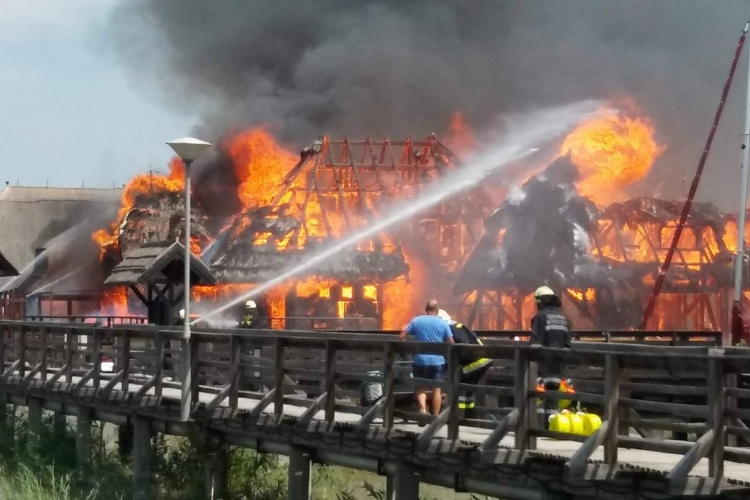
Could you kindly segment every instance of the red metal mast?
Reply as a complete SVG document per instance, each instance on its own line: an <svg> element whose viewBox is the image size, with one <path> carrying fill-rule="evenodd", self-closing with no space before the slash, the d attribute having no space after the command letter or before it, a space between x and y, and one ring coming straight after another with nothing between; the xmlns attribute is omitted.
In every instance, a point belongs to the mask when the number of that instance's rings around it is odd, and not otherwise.
<svg viewBox="0 0 750 500"><path fill-rule="evenodd" d="M652 313L664 282L669 267L691 208L701 177L724 107L746 37L750 21L748 21L743 30L738 43L728 77L722 92L721 99L713 121L711 129L692 183L668 252L662 265L650 299L644 313L640 329L644 330Z"/></svg>

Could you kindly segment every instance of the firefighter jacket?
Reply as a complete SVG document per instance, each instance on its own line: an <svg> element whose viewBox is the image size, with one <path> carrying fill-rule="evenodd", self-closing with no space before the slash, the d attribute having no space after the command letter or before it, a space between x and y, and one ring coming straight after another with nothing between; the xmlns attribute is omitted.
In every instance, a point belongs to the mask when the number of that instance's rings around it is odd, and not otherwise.
<svg viewBox="0 0 750 500"><path fill-rule="evenodd" d="M548 305L539 310L535 316L531 319L531 344L555 348L571 348L571 341L570 326L567 318L563 315L560 307L551 305ZM556 362L552 362L539 367L540 375L546 378L560 378L564 371L564 366Z"/></svg>
<svg viewBox="0 0 750 500"><path fill-rule="evenodd" d="M556 306L546 306L538 311L531 321L531 344L540 344L546 347L561 348L570 348L571 344L571 339L569 323L567 319L562 313L561 308Z"/></svg>
<svg viewBox="0 0 750 500"><path fill-rule="evenodd" d="M256 314L245 314L240 322L240 328L249 329L262 329L267 328L265 320L260 315Z"/></svg>
<svg viewBox="0 0 750 500"><path fill-rule="evenodd" d="M479 357L475 354L463 352L459 359L461 366L461 373L464 377L480 370L485 370L492 365L492 360L487 358ZM475 333L467 327L461 323L451 322L450 326L455 342L459 344L482 345L481 341Z"/></svg>

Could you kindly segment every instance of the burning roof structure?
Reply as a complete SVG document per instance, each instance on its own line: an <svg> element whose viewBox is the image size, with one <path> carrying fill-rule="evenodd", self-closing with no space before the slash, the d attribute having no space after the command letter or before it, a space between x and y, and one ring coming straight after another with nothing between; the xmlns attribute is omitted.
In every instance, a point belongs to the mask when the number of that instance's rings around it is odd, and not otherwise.
<svg viewBox="0 0 750 500"><path fill-rule="evenodd" d="M359 243L258 298L259 304L277 328L309 324L294 318L314 316L318 324L334 327L330 319L366 320L369 328L399 329L432 297L477 329L525 328L535 308L529 294L543 282L559 291L578 328L629 328L637 326L682 209L682 203L628 195L631 185L642 179L665 148L657 143L651 122L642 116L606 115L581 124L561 141L557 156L546 166L503 172L514 181L486 182ZM476 143L458 114L446 145L433 135L421 140L383 140L321 137L295 155L279 144L269 132L259 127L235 134L223 141L212 157L194 167L191 249L206 279L191 290L194 301L210 303L227 299L278 276L328 245L377 220L393 202L419 197L425 187L462 163L454 152L470 151ZM115 286L102 297L106 314L129 314L128 287L142 286L145 267L135 280L120 279L142 257L155 258L181 240L184 229L183 170L180 160L172 160L169 175L146 174L135 177L123 191L120 209L108 228L93 233L100 260L100 281ZM728 314L733 252L737 249L735 219L706 204L694 205L651 325L655 328L723 328ZM170 279L177 286L179 272Z"/></svg>
<svg viewBox="0 0 750 500"><path fill-rule="evenodd" d="M653 288L685 202L673 202L644 197L630 199L601 208L579 193L580 172L568 156L560 158L512 192L503 204L485 220L485 234L469 258L453 290L470 298L472 320L482 315L486 326L520 328L533 312L533 305L527 298L533 289L543 283L560 290L579 316L579 324L596 328L632 328L637 326L643 314L643 300ZM660 313L652 322L654 328L699 329L726 329L730 294L733 288L733 261L737 246L735 217L722 213L711 204L699 203L694 205L677 248L675 260L666 275Z"/></svg>
<svg viewBox="0 0 750 500"><path fill-rule="evenodd" d="M433 135L422 141L360 140L320 138L295 157L279 147L270 135L261 129L242 134L223 145L209 172L223 171L224 196L216 196L209 186L218 182L216 176L201 184L200 170L196 184L191 250L205 262L220 284L215 287L199 286L194 291L200 301L205 295L217 299L222 290L232 293L246 285L257 285L304 261L307 256L374 220L393 200L419 196L421 190L449 169L457 167L458 159ZM451 279L458 271L481 231L481 222L493 204L480 187L460 200L451 199L404 225L356 244L350 250L311 269L296 281L312 280L318 284L315 290L293 282L268 298L275 315L287 315L289 286L299 298L340 299L332 314L343 316L347 307L363 308L354 302L366 300L376 305L380 322L395 327L411 313L402 302L415 300L408 294L421 264L414 264L414 254L434 265L435 279ZM104 266L115 271L147 242L173 239L181 235L184 222L180 163L172 162L170 176L139 175L124 192L124 205L111 229L94 234L94 239L101 244ZM385 311L389 302L391 312L400 306L406 312L400 318Z"/></svg>

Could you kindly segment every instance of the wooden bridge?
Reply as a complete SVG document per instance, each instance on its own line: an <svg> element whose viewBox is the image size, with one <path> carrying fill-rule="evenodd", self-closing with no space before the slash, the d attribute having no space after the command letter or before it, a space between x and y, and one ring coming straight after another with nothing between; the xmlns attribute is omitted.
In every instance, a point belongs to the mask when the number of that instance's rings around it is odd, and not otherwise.
<svg viewBox="0 0 750 500"><path fill-rule="evenodd" d="M0 322L0 394L5 404L28 406L30 431L38 431L44 409L76 416L78 457L82 463L90 458L90 427L92 418L133 428L134 498L149 498L150 438L155 433L203 435L212 457L206 497L222 498L226 480L226 445L236 445L289 456L289 499L309 498L310 463L319 462L372 471L387 476L389 498L417 499L420 482L506 499L593 499L750 498L750 431L743 422L750 421L750 389L745 388L742 373L750 373L750 349L720 346L720 336L705 333L581 332L571 350L537 348L512 338L524 332L485 332L485 346L422 344L379 333L200 330L185 341L181 331L125 324L108 327L52 322ZM562 393L536 392L536 368L552 359L565 361L583 407L602 416L602 427L590 437L550 432L539 423L538 400L560 400ZM425 351L446 355L449 376L442 386L448 395L439 417L416 414L409 404L415 379L411 377L410 356ZM459 383L458 353L467 349L493 359L495 364L478 387L480 419L462 419L456 396L470 387ZM383 397L371 407L360 405L361 383L383 382ZM102 360L111 360L114 368L103 372Z"/></svg>

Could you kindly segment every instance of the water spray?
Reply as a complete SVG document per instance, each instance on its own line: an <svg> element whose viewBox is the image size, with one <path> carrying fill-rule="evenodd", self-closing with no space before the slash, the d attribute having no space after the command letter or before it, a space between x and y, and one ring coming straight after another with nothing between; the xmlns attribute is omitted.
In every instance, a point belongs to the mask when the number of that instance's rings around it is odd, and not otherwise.
<svg viewBox="0 0 750 500"><path fill-rule="evenodd" d="M543 143L558 136L576 124L582 119L601 109L599 102L589 100L570 105L525 114L508 121L508 129L504 138L497 144L491 146L467 159L465 167L451 171L425 190L419 198L406 200L390 209L381 219L318 251L304 262L284 272L224 305L191 322L191 325L211 318L238 304L285 282L343 251L401 221L409 218L439 203L447 197L468 189L476 185L489 174L513 162L535 153Z"/></svg>

